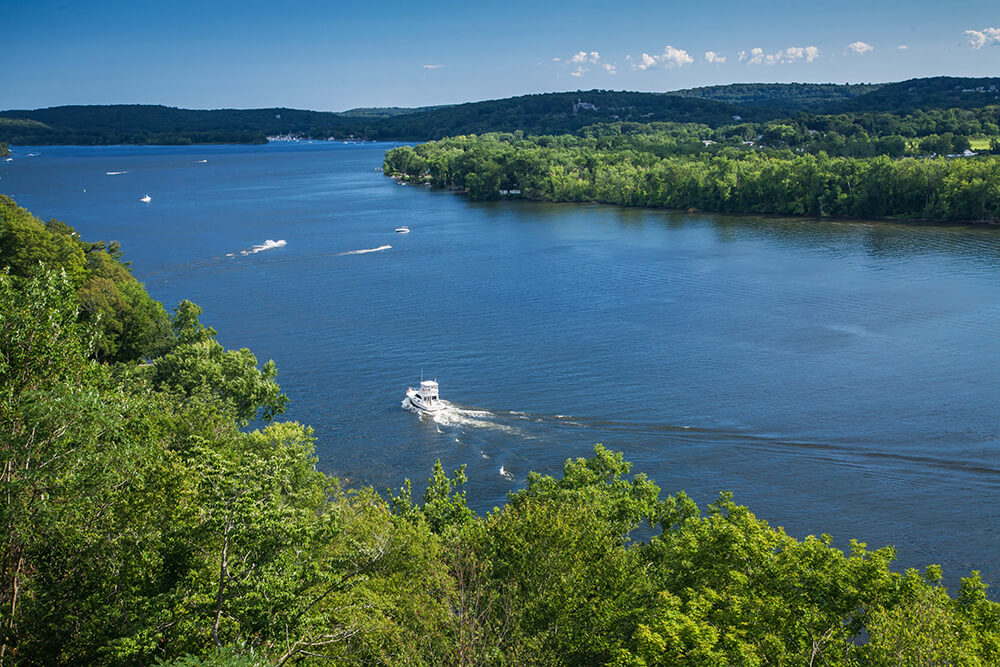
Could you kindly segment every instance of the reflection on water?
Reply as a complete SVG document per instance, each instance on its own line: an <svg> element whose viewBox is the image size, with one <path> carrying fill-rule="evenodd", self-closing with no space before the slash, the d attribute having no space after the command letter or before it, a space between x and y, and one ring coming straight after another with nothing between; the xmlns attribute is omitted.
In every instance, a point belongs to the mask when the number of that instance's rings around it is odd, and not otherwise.
<svg viewBox="0 0 1000 667"><path fill-rule="evenodd" d="M34 213L67 221L87 239L117 239L152 295L171 306L184 297L197 302L224 344L274 359L291 404L287 417L315 426L322 467L380 490L426 479L437 458L449 469L468 465L468 501L486 512L523 484L529 470L558 475L566 458L587 455L597 441L617 450L669 493L684 489L702 505L728 489L759 516L797 536L827 532L842 546L853 536L873 546L895 544L903 566L941 563L951 578L980 568L987 582L1000 582L1000 507L983 500L1000 487L999 389L1000 229L729 216L516 201L473 203L456 194L396 185L374 172L387 145L47 148L38 156L0 166L1 187ZM448 410L422 418L399 408L404 389L423 371L439 378ZM142 207L136 197L149 192L154 205Z"/></svg>

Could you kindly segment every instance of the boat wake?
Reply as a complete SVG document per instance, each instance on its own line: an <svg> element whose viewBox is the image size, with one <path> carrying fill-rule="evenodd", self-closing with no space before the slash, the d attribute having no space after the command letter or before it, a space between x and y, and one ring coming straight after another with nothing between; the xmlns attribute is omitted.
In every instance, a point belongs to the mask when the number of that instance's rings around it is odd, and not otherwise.
<svg viewBox="0 0 1000 667"><path fill-rule="evenodd" d="M287 242L284 240L274 240L268 239L262 244L255 245L249 248L239 251L239 256L246 256L269 250L286 246ZM238 253L227 253L227 257L235 256Z"/></svg>
<svg viewBox="0 0 1000 667"><path fill-rule="evenodd" d="M443 407L435 412L428 412L418 409L412 405L408 397L403 399L401 407L417 414L423 419L430 420L441 426L490 430L499 431L514 435L525 435L520 428L502 422L503 416L484 410L462 407L445 400L439 400Z"/></svg>
<svg viewBox="0 0 1000 667"><path fill-rule="evenodd" d="M337 253L336 256L356 255L382 251L387 250L392 248L392 246L388 244L373 248L356 250Z"/></svg>
<svg viewBox="0 0 1000 667"><path fill-rule="evenodd" d="M106 175L120 175L129 173L127 170L125 171L108 171L107 170Z"/></svg>

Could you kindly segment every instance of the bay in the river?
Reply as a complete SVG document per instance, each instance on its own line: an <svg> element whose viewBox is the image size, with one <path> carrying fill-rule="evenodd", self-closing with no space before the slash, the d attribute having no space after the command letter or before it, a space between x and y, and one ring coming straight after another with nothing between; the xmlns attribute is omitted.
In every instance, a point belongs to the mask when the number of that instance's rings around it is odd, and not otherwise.
<svg viewBox="0 0 1000 667"><path fill-rule="evenodd" d="M151 294L172 309L183 297L197 302L226 347L250 347L262 361L273 357L291 404L285 417L315 426L321 468L361 484L397 488L406 476L421 484L439 457L449 470L468 464L470 504L485 512L522 484L529 470L558 473L565 458L587 455L598 441L620 451L667 492L686 491L703 505L727 489L762 518L798 537L826 532L842 547L853 537L874 546L896 544L902 567L942 563L950 581L979 568L987 582L1000 583L1000 387L1000 229L834 221L770 219L513 201L475 204L456 194L396 185L375 171L388 144L315 144L248 146L15 148L13 162L0 162L0 189L40 217L64 219L89 240L116 239ZM399 408L405 388L422 374L440 381L442 396L456 405L437 420L422 419ZM251 253L269 239L287 244Z"/></svg>

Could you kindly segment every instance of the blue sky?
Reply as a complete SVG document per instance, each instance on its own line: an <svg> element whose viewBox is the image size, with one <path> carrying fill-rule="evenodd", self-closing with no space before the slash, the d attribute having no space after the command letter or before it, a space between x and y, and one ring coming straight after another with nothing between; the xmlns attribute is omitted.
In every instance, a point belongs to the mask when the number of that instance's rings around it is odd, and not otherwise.
<svg viewBox="0 0 1000 667"><path fill-rule="evenodd" d="M143 103L193 108L286 107L337 111L362 106L415 106L473 101L539 92L600 89L659 91L732 82L879 82L934 75L993 76L1000 74L1000 2L994 0L957 1L725 2L711 0L614 3L521 1L480 3L439 1L373 2L159 0L123 2L0 0L5 35L0 63L0 109L33 108L67 104Z"/></svg>

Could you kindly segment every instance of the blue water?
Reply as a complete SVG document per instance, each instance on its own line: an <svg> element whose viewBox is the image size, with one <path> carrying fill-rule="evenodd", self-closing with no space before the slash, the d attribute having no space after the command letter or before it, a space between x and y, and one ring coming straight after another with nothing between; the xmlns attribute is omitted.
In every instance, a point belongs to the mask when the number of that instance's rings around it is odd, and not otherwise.
<svg viewBox="0 0 1000 667"><path fill-rule="evenodd" d="M942 563L950 581L979 568L988 582L1000 582L1000 427L996 416L1000 397L1000 229L722 216L515 201L473 204L457 194L395 184L375 171L388 144L314 144L254 146L17 148L12 162L0 162L0 189L40 217L64 219L89 240L117 239L150 293L171 308L183 297L197 302L226 347L250 347L261 360L274 359L291 405L285 417L314 426L321 468L357 483L397 489L406 476L420 486L438 457L450 469L467 464L469 502L481 512L500 504L531 470L557 474L566 458L586 455L598 441L618 450L669 493L685 490L703 505L727 489L762 518L798 537L829 532L839 546L856 537L873 547L894 544L902 567ZM436 379L453 407L433 421L400 409L403 392L422 375ZM248 253L269 239L287 241L285 246Z"/></svg>

